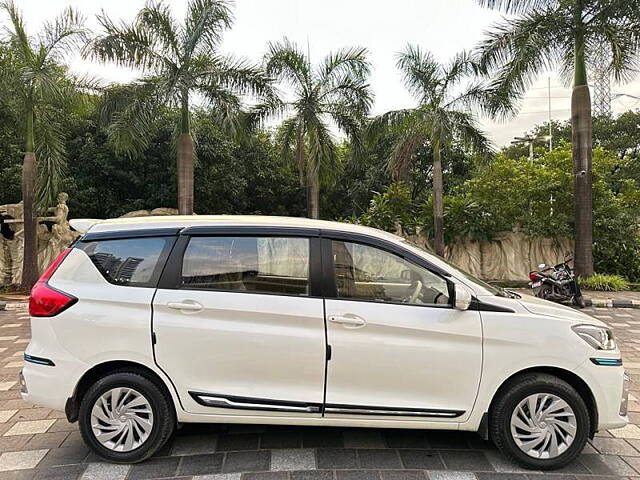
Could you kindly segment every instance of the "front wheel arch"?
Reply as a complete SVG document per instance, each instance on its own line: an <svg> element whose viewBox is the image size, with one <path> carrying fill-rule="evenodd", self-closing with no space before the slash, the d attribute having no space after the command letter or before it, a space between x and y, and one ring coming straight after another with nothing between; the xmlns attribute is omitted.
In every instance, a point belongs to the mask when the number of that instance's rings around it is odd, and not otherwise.
<svg viewBox="0 0 640 480"><path fill-rule="evenodd" d="M105 376L115 372L126 371L139 374L147 378L155 384L166 396L170 401L173 408L177 413L175 403L170 391L165 382L155 371L144 365L135 362L127 361L109 361L94 366L84 373L78 382L72 397L68 398L65 407L65 414L69 422L73 423L77 421L82 400L87 391L96 381Z"/></svg>
<svg viewBox="0 0 640 480"><path fill-rule="evenodd" d="M505 389L519 376L532 373L543 373L552 375L566 382L570 385L579 393L586 403L590 419L591 431L589 435L592 439L597 430L598 416L597 405L593 393L588 385L577 375L571 371L556 367L543 367L535 367L524 369L514 373L503 382L493 395L489 408L490 413L496 401Z"/></svg>

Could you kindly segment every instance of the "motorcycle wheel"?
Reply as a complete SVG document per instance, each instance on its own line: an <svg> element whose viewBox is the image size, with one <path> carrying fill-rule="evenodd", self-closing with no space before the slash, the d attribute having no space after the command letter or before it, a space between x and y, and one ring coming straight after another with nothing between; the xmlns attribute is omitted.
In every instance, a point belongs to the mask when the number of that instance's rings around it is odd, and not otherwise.
<svg viewBox="0 0 640 480"><path fill-rule="evenodd" d="M552 294L553 293L552 288L550 285L542 285L536 294L536 297L548 300L549 298Z"/></svg>

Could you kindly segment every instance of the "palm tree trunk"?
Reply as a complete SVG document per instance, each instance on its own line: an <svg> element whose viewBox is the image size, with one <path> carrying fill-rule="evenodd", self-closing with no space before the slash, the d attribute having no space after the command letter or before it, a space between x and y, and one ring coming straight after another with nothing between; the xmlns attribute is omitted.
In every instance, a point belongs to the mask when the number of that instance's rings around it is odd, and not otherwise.
<svg viewBox="0 0 640 480"><path fill-rule="evenodd" d="M180 215L192 215L194 206L194 149L193 140L190 131L190 122L189 113L188 92L183 92L181 110L181 132L177 142L176 153L177 151L177 170L178 192L178 210Z"/></svg>
<svg viewBox="0 0 640 480"><path fill-rule="evenodd" d="M320 210L319 205L319 180L317 172L311 172L308 177L307 197L308 209L308 217L314 219L318 219L320 218L319 214Z"/></svg>
<svg viewBox="0 0 640 480"><path fill-rule="evenodd" d="M433 142L433 206L434 228L434 250L437 255L444 257L445 251L444 237L443 188L443 179L441 157L441 149L439 141Z"/></svg>
<svg viewBox="0 0 640 480"><path fill-rule="evenodd" d="M22 183L24 243L23 248L23 263L21 284L21 288L28 291L36 282L38 278L37 239L36 224L34 212L34 201L37 170L36 157L34 151L33 109L29 109L27 113L26 126L26 145L22 171Z"/></svg>
<svg viewBox="0 0 640 480"><path fill-rule="evenodd" d="M574 84L572 93L571 104L572 144L574 185L574 234L575 238L574 251L574 260L575 270L578 275L585 276L593 275L592 226L593 217L592 204L592 125L590 93L587 83L584 33L579 24L576 35L575 46Z"/></svg>

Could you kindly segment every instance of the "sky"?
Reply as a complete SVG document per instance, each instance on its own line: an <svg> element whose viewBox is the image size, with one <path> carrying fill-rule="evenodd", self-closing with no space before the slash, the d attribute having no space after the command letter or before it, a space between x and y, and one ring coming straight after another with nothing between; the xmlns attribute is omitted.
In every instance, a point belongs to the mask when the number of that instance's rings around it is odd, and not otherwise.
<svg viewBox="0 0 640 480"><path fill-rule="evenodd" d="M395 54L411 42L432 52L438 60L445 62L462 49L472 49L482 37L483 32L502 17L499 13L479 7L474 0L236 0L234 9L236 21L232 29L224 35L222 51L249 58L260 63L268 42L287 37L304 47L309 46L312 63L319 60L329 52L345 46L362 46L368 49L372 66L371 85L375 98L372 114L379 114L390 110L414 106L415 102L405 90L395 64ZM551 81L551 118L559 120L569 119L570 91L555 72L548 72L541 75L523 99L520 112L515 118L499 122L480 118L481 124L496 146L502 146L548 118L548 82ZM69 5L83 12L92 31L100 30L94 15L104 10L112 19L131 20L144 4L144 0L15 0L24 15L28 30L36 32L44 21L52 18ZM137 72L117 67L88 62L75 55L66 59L72 71L90 74L107 82L126 82L136 77ZM640 107L640 100L620 96L612 102L614 113ZM634 82L624 85L612 85L612 92L640 96L640 76ZM170 4L177 18L183 18L186 0L169 0Z"/></svg>

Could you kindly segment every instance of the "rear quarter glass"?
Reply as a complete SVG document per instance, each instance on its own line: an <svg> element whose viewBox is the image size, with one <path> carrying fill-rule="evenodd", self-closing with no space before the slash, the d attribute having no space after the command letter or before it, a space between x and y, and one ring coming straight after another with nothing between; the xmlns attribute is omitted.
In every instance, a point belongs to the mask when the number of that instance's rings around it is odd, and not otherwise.
<svg viewBox="0 0 640 480"><path fill-rule="evenodd" d="M108 282L116 285L140 287L155 287L174 241L177 237L171 236L157 237L124 238L86 241L79 242L76 247L84 251L89 257L98 270Z"/></svg>

